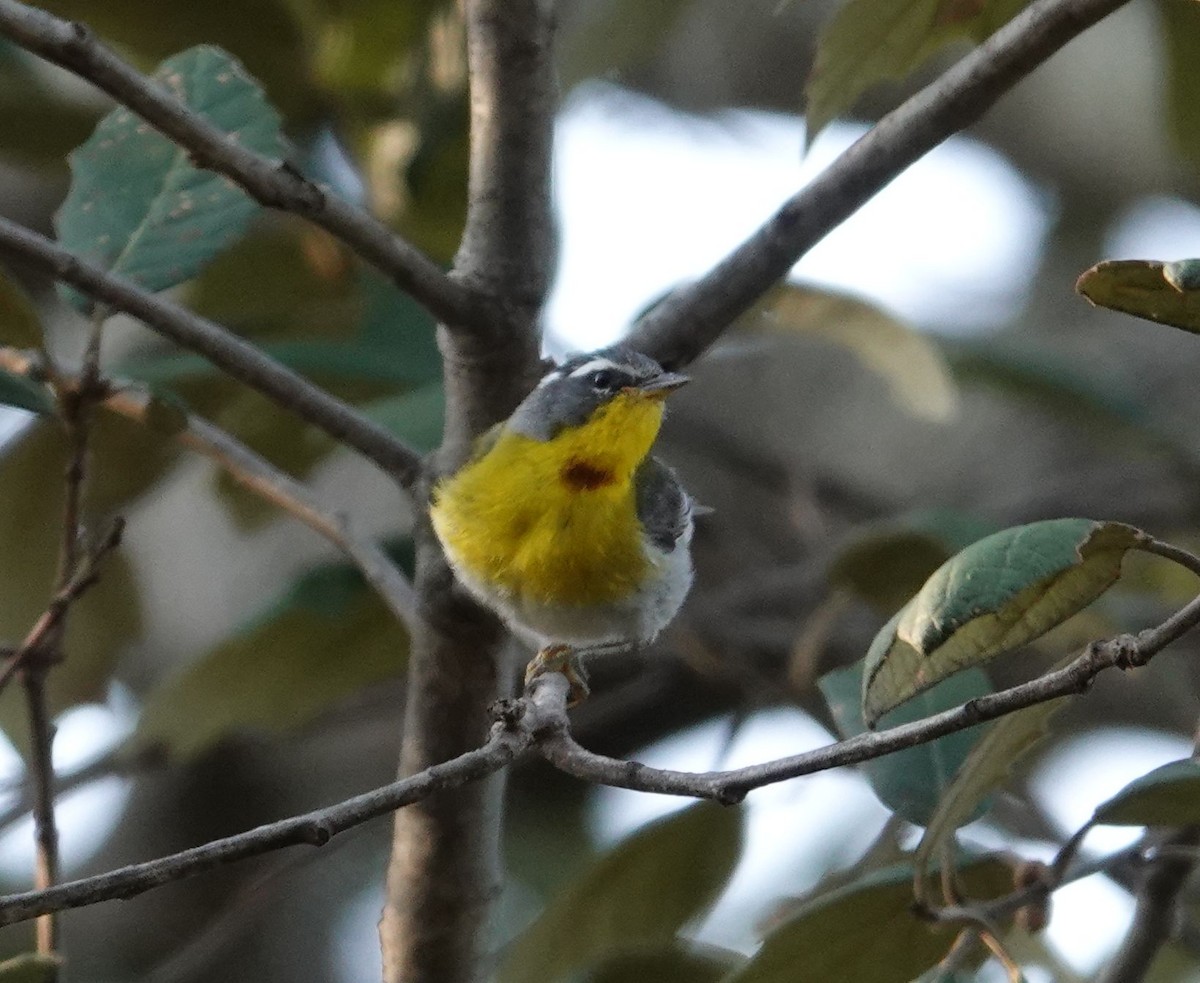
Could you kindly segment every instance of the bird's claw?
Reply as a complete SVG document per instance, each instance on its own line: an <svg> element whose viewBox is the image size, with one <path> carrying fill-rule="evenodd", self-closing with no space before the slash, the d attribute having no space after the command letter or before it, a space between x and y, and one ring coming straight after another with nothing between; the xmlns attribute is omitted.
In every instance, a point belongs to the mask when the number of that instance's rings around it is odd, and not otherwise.
<svg viewBox="0 0 1200 983"><path fill-rule="evenodd" d="M563 644L553 644L540 649L529 663L525 673L525 684L527 688L536 678L547 673L558 672L565 676L569 684L566 707L570 708L582 703L590 693L586 678L579 663L576 652L571 646Z"/></svg>

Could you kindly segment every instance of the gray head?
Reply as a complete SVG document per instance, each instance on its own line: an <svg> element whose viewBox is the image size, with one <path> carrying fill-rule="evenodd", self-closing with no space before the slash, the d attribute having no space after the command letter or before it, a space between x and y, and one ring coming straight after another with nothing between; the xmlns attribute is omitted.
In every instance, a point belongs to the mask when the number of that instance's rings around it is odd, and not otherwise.
<svg viewBox="0 0 1200 983"><path fill-rule="evenodd" d="M582 425L603 404L625 389L636 389L646 392L671 391L688 381L686 376L665 371L656 361L624 345L616 345L594 352L573 356L548 373L511 416L508 427L536 440L548 441L564 428Z"/></svg>

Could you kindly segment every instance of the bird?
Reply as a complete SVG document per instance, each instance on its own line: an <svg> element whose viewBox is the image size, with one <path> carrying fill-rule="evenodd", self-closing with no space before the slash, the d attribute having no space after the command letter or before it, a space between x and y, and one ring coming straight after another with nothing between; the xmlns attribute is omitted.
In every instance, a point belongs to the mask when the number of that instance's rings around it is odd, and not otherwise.
<svg viewBox="0 0 1200 983"><path fill-rule="evenodd" d="M456 578L473 597L499 615L517 636L540 647L526 671L526 686L542 673L562 672L569 681L568 705L574 706L589 694L580 659L585 655L631 651L651 642L676 615L693 583L690 549L694 517L701 511L670 468L650 454L663 422L665 398L690 380L630 347L619 344L570 358L550 370L508 418L481 436L465 466L434 485L430 510L432 526Z"/></svg>

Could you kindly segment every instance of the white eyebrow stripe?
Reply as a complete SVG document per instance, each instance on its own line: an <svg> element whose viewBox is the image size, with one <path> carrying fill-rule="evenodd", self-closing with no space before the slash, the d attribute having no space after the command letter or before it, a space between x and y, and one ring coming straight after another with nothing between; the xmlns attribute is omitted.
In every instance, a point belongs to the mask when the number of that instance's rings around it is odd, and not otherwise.
<svg viewBox="0 0 1200 983"><path fill-rule="evenodd" d="M553 382L555 382L563 378L562 370L556 369L544 376L538 384L536 388L541 388Z"/></svg>
<svg viewBox="0 0 1200 983"><path fill-rule="evenodd" d="M608 359L602 358L598 358L587 362L575 369L570 374L569 378L576 378L587 375L598 370L607 369L627 372L618 364Z"/></svg>

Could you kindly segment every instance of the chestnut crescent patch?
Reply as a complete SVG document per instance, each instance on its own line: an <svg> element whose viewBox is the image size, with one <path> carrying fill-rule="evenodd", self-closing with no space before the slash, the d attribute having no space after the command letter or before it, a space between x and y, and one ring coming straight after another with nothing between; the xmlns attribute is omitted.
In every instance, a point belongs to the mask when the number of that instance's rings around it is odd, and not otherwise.
<svg viewBox="0 0 1200 983"><path fill-rule="evenodd" d="M612 472L577 459L570 459L562 469L560 473L562 481L570 487L581 490L593 490L613 483L615 477Z"/></svg>

